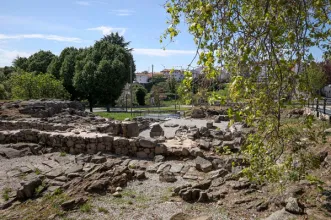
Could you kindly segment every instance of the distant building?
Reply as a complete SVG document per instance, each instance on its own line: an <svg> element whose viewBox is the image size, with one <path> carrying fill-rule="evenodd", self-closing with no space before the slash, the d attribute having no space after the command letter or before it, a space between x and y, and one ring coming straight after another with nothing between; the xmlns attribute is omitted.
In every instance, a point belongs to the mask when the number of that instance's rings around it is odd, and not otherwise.
<svg viewBox="0 0 331 220"><path fill-rule="evenodd" d="M148 83L149 78L149 74L143 73L136 73L136 81L141 84L145 84Z"/></svg>
<svg viewBox="0 0 331 220"><path fill-rule="evenodd" d="M323 95L327 98L331 98L331 84L325 86L321 89L322 95Z"/></svg>
<svg viewBox="0 0 331 220"><path fill-rule="evenodd" d="M191 73L192 71L192 76L194 79L200 77L198 76L203 74L203 67L201 66L199 67L198 67L192 70Z"/></svg>
<svg viewBox="0 0 331 220"><path fill-rule="evenodd" d="M174 69L175 70L169 69L165 69L160 72L167 78L174 77L176 81L182 81L184 79L184 75L182 70Z"/></svg>
<svg viewBox="0 0 331 220"><path fill-rule="evenodd" d="M134 74L136 75L136 79L135 81L140 84L146 84L150 82L151 78L156 77L163 77L164 75L162 73L158 72L150 73L146 71L143 72Z"/></svg>
<svg viewBox="0 0 331 220"><path fill-rule="evenodd" d="M159 72L156 72L152 73L148 73L149 80L154 77L161 77L165 76L161 73Z"/></svg>
<svg viewBox="0 0 331 220"><path fill-rule="evenodd" d="M204 68L205 67L199 66L201 67L198 67L192 70L192 77L195 79L199 77L200 75L204 75L205 73L203 72ZM230 74L224 70L220 70L220 74L218 75L217 79L221 81L229 81L230 77Z"/></svg>

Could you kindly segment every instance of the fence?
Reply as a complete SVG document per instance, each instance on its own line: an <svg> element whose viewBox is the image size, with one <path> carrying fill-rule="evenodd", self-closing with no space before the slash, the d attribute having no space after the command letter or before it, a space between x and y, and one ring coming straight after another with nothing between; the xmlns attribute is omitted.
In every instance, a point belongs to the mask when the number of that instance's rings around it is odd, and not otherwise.
<svg viewBox="0 0 331 220"><path fill-rule="evenodd" d="M307 103L307 107L317 112L317 116L319 116L319 113L322 113L326 115L331 116L331 109L328 109L328 105L329 106L331 107L331 99L329 98L327 98L321 99L316 98L312 100L310 99L308 99Z"/></svg>
<svg viewBox="0 0 331 220"><path fill-rule="evenodd" d="M188 109L175 107L163 107L165 108L159 107L161 108L153 107L143 107L145 108L139 107L133 107L131 112L131 108L111 108L109 113L116 114L126 113L130 114L131 113L133 117L141 117L158 119L171 118L180 118L181 116L185 116L185 111L183 111ZM98 108L96 112L106 112L106 108Z"/></svg>

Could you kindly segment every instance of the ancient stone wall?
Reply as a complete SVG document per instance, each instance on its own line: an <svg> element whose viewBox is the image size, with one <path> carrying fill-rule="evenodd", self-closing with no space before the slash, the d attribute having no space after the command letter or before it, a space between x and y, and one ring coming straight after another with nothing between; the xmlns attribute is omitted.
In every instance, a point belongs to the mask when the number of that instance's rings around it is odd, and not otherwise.
<svg viewBox="0 0 331 220"><path fill-rule="evenodd" d="M28 129L34 129L44 131L54 131L56 130L61 131L65 131L68 129L73 128L73 126L66 125L62 124L55 124L37 121L6 121L2 120L4 121L0 121L0 130L9 130Z"/></svg>
<svg viewBox="0 0 331 220"><path fill-rule="evenodd" d="M113 153L118 155L133 156L133 157L151 159L156 155L161 155L173 157L195 157L199 155L202 156L204 155L203 151L196 145L192 142L185 144L190 147L172 145L171 142L164 142L157 139L149 138L141 138L133 137L129 138L116 136L112 136L108 134L92 132L81 132L76 134L72 132L56 132L42 131L34 129L22 129L20 130L14 130L0 131L0 144L4 145L22 143L31 143L40 145L40 149L44 149L48 152L67 152L73 154L78 154L82 153L93 154L100 152L105 153Z"/></svg>

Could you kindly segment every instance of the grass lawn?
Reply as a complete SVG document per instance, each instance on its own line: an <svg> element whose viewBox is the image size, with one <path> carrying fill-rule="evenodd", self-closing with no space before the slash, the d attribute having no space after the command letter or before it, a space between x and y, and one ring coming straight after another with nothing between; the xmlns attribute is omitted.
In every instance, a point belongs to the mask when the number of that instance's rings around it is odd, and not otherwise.
<svg viewBox="0 0 331 220"><path fill-rule="evenodd" d="M170 106L168 107L153 107L143 108L145 107L134 108L134 110L140 110L149 111L147 110L152 111L159 111L157 110L166 111L172 111L177 110L177 111L181 110L182 111L186 111L191 109L191 107L182 107L181 105L180 109L178 105L176 109L175 110L175 106Z"/></svg>
<svg viewBox="0 0 331 220"><path fill-rule="evenodd" d="M133 112L132 117L130 112L126 113L126 112L117 113L111 112L112 113L106 112L97 112L93 114L98 115L105 118L112 118L116 120L123 120L127 118L130 118L131 119L135 117L139 116L139 114L134 114Z"/></svg>
<svg viewBox="0 0 331 220"><path fill-rule="evenodd" d="M135 117L141 116L144 114L140 113L132 113L132 116L130 112L96 112L93 114L106 118L112 118L116 120L123 120L127 118L129 118L131 119ZM133 111L145 111L145 113L148 113L148 111L153 111L151 112L156 113L160 110L158 109L160 108L154 107L150 108L133 108ZM167 110L169 114L171 110L172 111L174 111L176 109L173 107L161 107L160 109L161 113L166 113ZM187 111L191 109L191 107L181 107L180 110L183 111ZM179 110L177 107L177 111Z"/></svg>

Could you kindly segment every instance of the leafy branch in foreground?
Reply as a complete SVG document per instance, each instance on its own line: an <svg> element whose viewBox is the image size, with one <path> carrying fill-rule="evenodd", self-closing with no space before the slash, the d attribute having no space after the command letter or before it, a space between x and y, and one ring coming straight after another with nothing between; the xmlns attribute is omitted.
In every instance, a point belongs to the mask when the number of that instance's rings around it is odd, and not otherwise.
<svg viewBox="0 0 331 220"><path fill-rule="evenodd" d="M229 90L229 95L232 101L240 104L236 116L240 115L247 124L256 128L256 132L248 136L244 152L252 164L244 171L248 176L257 181L278 181L288 177L291 170L300 170L299 178L304 177L306 170L297 168L308 164L309 157L302 157L301 153L305 151L304 146L297 151L293 151L293 144L298 137L307 134L300 132L305 128L311 128L311 119L305 120L305 125L300 127L301 131L289 132L289 127L283 124L281 115L286 103L294 99L304 104L306 99L311 96L310 80L306 70L312 62L309 52L310 47L327 47L330 40L330 0L279 0L275 1L267 0L210 0L206 1L194 0L170 0L164 5L170 17L169 26L161 38L161 42L169 37L171 41L180 33L179 25L183 17L187 24L197 46L198 64L203 66L206 77L216 80L221 72L231 73L231 84ZM191 98L192 74L186 72L186 78L179 90L189 103ZM215 100L215 93L209 92L210 100ZM290 151L290 154L283 154Z"/></svg>

